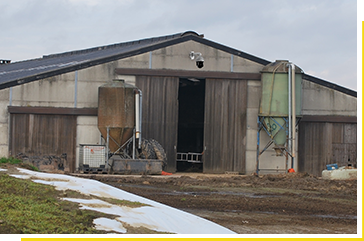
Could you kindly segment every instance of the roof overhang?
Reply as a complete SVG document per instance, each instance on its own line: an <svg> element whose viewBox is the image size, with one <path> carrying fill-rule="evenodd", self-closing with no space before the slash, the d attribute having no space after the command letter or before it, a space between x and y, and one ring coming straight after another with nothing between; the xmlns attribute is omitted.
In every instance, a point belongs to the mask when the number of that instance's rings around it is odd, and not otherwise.
<svg viewBox="0 0 364 241"><path fill-rule="evenodd" d="M0 89L3 89L32 82L66 73L72 72L83 69L130 57L138 55L155 50L178 44L189 41L194 41L249 60L265 66L272 62L249 54L220 44L207 39L193 31L187 31L187 32L171 35L111 45L82 50L63 53L45 56L43 58L20 62L11 63L0 67ZM357 98L357 92L309 75L304 74L303 79L313 82L352 96ZM1 79L8 74L13 76L3 80ZM26 70L32 70L28 75ZM23 75L19 74L21 71L25 71ZM114 49L119 51L112 51Z"/></svg>

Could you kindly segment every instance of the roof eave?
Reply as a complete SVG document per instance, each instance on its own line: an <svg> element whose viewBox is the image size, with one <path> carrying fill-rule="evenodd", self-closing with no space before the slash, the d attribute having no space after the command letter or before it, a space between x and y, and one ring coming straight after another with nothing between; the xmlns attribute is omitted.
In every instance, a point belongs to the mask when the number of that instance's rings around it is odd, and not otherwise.
<svg viewBox="0 0 364 241"><path fill-rule="evenodd" d="M246 53L206 39L194 32L190 32L182 33L180 37L165 40L165 41L136 49L124 53L112 55L95 59L59 69L47 71L34 75L25 77L0 84L0 90L3 89L31 82L47 78L62 74L71 72L114 61L130 57L166 47L189 41L194 41L223 51L252 61L265 66L266 65L272 62ZM303 79L307 80L352 96L357 98L357 92L335 84L318 78L307 74L303 74Z"/></svg>
<svg viewBox="0 0 364 241"><path fill-rule="evenodd" d="M302 77L304 79L309 81L329 88L343 93L349 95L353 97L357 97L357 92L353 90L343 87L328 81L312 76L304 73Z"/></svg>
<svg viewBox="0 0 364 241"><path fill-rule="evenodd" d="M203 38L202 35L192 34L181 34L181 37L179 38L168 39L165 41L148 46L133 50L125 53L112 55L105 57L103 57L63 68L55 70L46 71L41 73L23 78L17 79L4 83L0 84L0 89L7 88L47 78L66 73L75 71L110 62L130 57L148 52L192 40L209 46L215 48L219 49L237 56L245 58L263 65L270 63L269 61L265 60L243 52L237 50L217 43L211 41Z"/></svg>

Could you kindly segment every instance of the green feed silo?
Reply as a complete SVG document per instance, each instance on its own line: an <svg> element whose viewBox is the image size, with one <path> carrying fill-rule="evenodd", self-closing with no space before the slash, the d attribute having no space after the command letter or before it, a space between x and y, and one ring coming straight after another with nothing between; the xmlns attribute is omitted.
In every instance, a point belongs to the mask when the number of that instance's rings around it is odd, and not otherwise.
<svg viewBox="0 0 364 241"><path fill-rule="evenodd" d="M287 139L287 134L285 130L279 128L287 123L285 119L287 119L289 115L289 63L287 60L278 60L264 67L261 72L262 73L261 78L262 93L259 111L259 116L264 117L264 126L274 139L275 144L279 146L284 146ZM302 75L302 71L299 67L295 66L295 98L296 116L301 116L301 103Z"/></svg>

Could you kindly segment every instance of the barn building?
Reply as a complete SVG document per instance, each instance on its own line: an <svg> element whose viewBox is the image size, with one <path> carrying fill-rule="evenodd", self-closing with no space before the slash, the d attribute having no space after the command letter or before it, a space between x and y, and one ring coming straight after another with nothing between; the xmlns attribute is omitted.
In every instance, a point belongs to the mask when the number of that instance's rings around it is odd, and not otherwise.
<svg viewBox="0 0 364 241"><path fill-rule="evenodd" d="M230 172L248 174L256 172L258 158L260 172L281 172L287 170L287 156L277 156L275 150L269 148L257 158L257 144L269 143L270 137L265 133L261 133L258 140L259 129L257 123L262 93L262 70L275 61L268 61L212 41L195 32L188 32L57 54L47 55L40 58L19 62L2 61L0 65L0 156L15 156L30 160L44 170L51 167L68 172L76 172L80 162L78 153L82 144L102 144L103 140L97 127L98 95L99 86L112 81L121 79L138 87L143 92L142 123L144 137L157 139L165 149L167 156L167 172L185 171L186 163L176 153L199 153L200 163L196 164L206 173L223 173ZM356 165L356 154L357 92L307 74L302 72L300 115L297 127L296 150L297 154L293 166L296 171L320 175L326 164L335 163L342 165ZM196 59L203 57L203 66L198 66Z"/></svg>

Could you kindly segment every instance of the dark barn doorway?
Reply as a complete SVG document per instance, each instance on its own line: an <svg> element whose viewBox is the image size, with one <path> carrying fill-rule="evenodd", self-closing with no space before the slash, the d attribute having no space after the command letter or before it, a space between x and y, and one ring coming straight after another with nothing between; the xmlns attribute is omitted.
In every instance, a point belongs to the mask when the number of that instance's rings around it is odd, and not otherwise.
<svg viewBox="0 0 364 241"><path fill-rule="evenodd" d="M178 121L177 157L177 172L203 172L202 156L204 149L204 117L205 95L205 79L187 78L180 78L179 83L178 102L179 106Z"/></svg>

